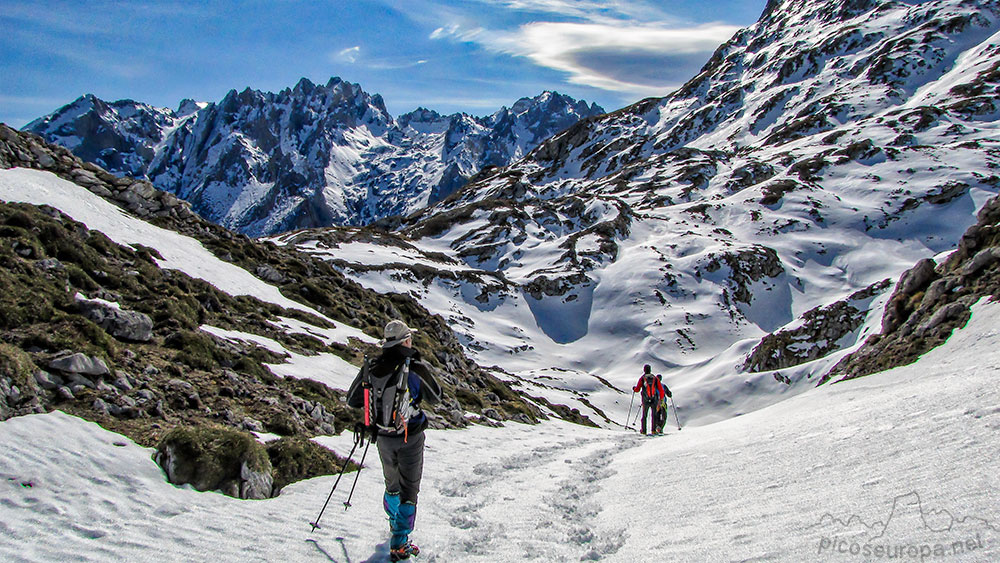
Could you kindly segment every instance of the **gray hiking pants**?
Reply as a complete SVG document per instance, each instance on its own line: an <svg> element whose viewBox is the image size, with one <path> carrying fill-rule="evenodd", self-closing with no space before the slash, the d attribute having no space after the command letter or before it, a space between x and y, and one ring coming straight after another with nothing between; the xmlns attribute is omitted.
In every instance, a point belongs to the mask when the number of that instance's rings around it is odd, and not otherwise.
<svg viewBox="0 0 1000 563"><path fill-rule="evenodd" d="M394 494L399 493L402 504L408 502L416 504L422 474L425 433L420 432L414 436L410 436L405 444L403 436L377 436L377 446L383 470L386 492Z"/></svg>

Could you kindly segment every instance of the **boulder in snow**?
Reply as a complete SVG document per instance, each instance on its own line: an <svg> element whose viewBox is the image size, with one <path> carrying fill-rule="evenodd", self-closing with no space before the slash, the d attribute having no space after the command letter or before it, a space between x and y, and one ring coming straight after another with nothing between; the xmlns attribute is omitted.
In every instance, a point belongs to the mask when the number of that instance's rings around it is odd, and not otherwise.
<svg viewBox="0 0 1000 563"><path fill-rule="evenodd" d="M175 484L190 484L199 491L216 490L233 497L245 499L261 499L271 497L273 485L272 466L265 448L250 434L219 426L178 427L167 434L158 446L154 459L164 470L169 481Z"/></svg>

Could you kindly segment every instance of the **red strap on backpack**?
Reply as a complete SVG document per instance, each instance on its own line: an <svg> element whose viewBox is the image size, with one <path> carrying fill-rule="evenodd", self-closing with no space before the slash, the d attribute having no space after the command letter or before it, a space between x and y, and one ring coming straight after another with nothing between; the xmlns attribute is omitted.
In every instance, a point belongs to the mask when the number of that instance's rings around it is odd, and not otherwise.
<svg viewBox="0 0 1000 563"><path fill-rule="evenodd" d="M364 390L364 424L366 428L371 428L371 412L370 403L371 389L366 387Z"/></svg>

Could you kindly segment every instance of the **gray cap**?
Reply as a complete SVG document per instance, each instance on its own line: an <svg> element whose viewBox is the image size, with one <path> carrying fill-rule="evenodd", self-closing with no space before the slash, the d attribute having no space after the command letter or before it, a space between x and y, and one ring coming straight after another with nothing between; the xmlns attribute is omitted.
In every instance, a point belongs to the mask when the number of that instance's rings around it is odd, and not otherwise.
<svg viewBox="0 0 1000 563"><path fill-rule="evenodd" d="M382 344L382 348L388 348L400 344L407 339L411 337L414 330L410 328L404 323L398 320L393 320L386 325L384 331L384 338Z"/></svg>

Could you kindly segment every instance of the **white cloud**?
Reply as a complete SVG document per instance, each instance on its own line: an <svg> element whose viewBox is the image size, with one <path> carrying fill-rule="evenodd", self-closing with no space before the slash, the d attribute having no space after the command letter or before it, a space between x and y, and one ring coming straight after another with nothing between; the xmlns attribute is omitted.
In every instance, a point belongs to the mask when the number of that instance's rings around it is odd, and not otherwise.
<svg viewBox="0 0 1000 563"><path fill-rule="evenodd" d="M419 60L406 62L404 61L395 61L386 59L388 60L375 61L368 63L365 67L375 70L396 70L410 68L425 64L429 61L423 59Z"/></svg>
<svg viewBox="0 0 1000 563"><path fill-rule="evenodd" d="M430 34L429 39L439 39L454 35L455 35L459 28L458 24L454 24L446 27L440 27L436 29Z"/></svg>
<svg viewBox="0 0 1000 563"><path fill-rule="evenodd" d="M664 95L690 77L707 61L713 51L741 28L735 26L715 23L691 27L666 26L662 23L607 22L603 23L583 22L537 22L526 24L513 31L490 31L480 28L465 30L457 26L440 28L436 38L448 37L465 42L474 42L492 51L527 58L537 65L566 73L568 82L613 91L647 96ZM529 4L555 9L564 4L564 0L509 0L509 4Z"/></svg>
<svg viewBox="0 0 1000 563"><path fill-rule="evenodd" d="M362 56L362 50L360 46L353 46L330 54L329 57L332 61L339 62L345 62L351 64L357 64L365 68L376 70L394 70L410 68L425 64L429 61L424 59L414 60L407 58L399 57L374 59L369 56Z"/></svg>
<svg viewBox="0 0 1000 563"><path fill-rule="evenodd" d="M430 39L443 39L450 38L464 42L479 42L480 38L490 34L484 27L477 27L465 28L458 24L453 24L448 26L435 29L429 36Z"/></svg>
<svg viewBox="0 0 1000 563"><path fill-rule="evenodd" d="M566 18L573 18L592 23L607 23L625 21L657 21L662 23L675 20L657 6L638 0L500 0L501 4L507 8L514 11L550 14ZM480 0L493 5L497 0Z"/></svg>
<svg viewBox="0 0 1000 563"><path fill-rule="evenodd" d="M360 46L355 46L347 48L340 50L342 51L337 52L335 58L338 60L350 63L355 63L360 55Z"/></svg>

